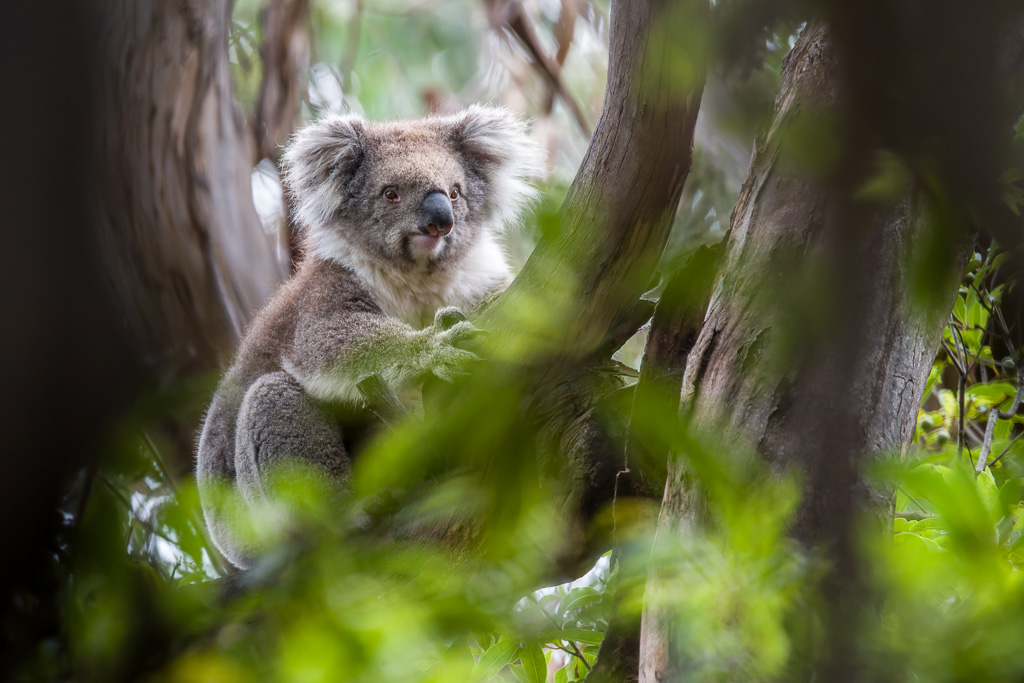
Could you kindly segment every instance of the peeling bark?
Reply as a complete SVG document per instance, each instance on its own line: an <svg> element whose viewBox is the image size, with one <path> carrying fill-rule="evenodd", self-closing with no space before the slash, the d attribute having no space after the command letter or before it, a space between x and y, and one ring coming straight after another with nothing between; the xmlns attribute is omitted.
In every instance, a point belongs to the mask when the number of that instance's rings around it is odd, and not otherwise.
<svg viewBox="0 0 1024 683"><path fill-rule="evenodd" d="M104 265L124 321L138 341L141 359L152 373L169 380L226 363L250 315L259 308L276 283L288 274L287 246L264 234L252 204L250 177L253 148L232 94L226 39L231 3L227 0L206 3L109 0L98 14L102 30L99 127L96 133L103 183L98 203Z"/></svg>

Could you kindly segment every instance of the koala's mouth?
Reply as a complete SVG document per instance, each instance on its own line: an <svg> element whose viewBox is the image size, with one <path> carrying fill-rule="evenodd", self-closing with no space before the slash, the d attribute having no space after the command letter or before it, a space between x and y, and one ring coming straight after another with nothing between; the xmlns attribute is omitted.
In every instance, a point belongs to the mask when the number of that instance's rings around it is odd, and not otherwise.
<svg viewBox="0 0 1024 683"><path fill-rule="evenodd" d="M408 235L408 246L410 254L414 259L418 259L438 256L444 248L449 238L447 235L433 234L426 234L417 231Z"/></svg>

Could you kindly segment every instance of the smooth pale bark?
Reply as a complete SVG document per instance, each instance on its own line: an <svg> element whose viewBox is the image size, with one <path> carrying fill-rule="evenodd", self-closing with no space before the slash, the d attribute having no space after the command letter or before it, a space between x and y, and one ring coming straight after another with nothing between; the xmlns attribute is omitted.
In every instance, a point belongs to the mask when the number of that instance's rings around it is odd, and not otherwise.
<svg viewBox="0 0 1024 683"><path fill-rule="evenodd" d="M736 209L722 267L700 335L687 362L681 404L694 429L726 435L721 447L751 447L776 470L795 468L804 473L804 496L793 527L794 536L811 547L823 547L836 565L835 581L855 575L851 536L853 515L865 508L869 493L859 480L859 464L866 455L899 448L910 440L921 396L948 309L940 305L923 311L920 302L909 300L911 255L923 227L910 201L898 197L890 203L851 200L848 178L812 172L814 149L797 143L795 135L813 125L840 132L836 117L844 95L834 49L821 25L807 29L785 62L773 125L760 139ZM685 665L671 616L650 601L643 617L640 681L685 680ZM684 453L670 461L658 535L687 534L704 516L701 488L689 472ZM956 246L942 304L951 304L973 240L965 226L953 236ZM661 591L685 591L687 587L662 585L652 576L649 598Z"/></svg>
<svg viewBox="0 0 1024 683"><path fill-rule="evenodd" d="M288 273L290 255L278 236L265 236L253 206L250 180L253 145L234 100L229 73L227 31L231 7L229 0L166 2L151 0L108 0L99 12L102 34L98 129L96 134L103 182L98 204L104 264L124 320L138 341L139 356L155 375L174 379L227 361L244 326L272 290Z"/></svg>

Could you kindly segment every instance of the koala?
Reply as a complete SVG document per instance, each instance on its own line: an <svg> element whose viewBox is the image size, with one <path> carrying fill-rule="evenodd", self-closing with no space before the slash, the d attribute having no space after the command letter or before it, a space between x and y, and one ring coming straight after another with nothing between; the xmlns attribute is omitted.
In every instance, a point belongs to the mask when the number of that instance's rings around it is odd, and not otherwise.
<svg viewBox="0 0 1024 683"><path fill-rule="evenodd" d="M236 491L250 512L268 497L272 483L268 474L283 463L299 462L327 485L343 487L350 470L353 419L363 408L358 382L376 374L397 392L430 375L448 381L475 356L458 345L477 331L465 319L448 328L442 321L451 307L470 312L506 287L512 275L496 236L516 219L535 192L529 181L542 170L542 154L522 123L504 109L474 106L458 114L406 121L370 122L355 116L325 118L302 129L292 138L283 157L284 177L305 257L295 273L273 296L253 320L208 409L198 445L197 477L204 514L214 543L227 559L242 569L252 564L259 550L232 530L244 510L229 510L218 491Z"/></svg>

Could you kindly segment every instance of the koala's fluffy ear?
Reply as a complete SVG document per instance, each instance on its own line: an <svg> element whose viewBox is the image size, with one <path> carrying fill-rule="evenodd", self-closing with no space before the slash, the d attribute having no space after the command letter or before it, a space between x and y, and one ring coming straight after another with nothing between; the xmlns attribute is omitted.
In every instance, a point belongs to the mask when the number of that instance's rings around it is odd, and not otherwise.
<svg viewBox="0 0 1024 683"><path fill-rule="evenodd" d="M357 116L333 116L322 119L303 128L292 137L283 156L284 182L292 198L296 221L300 228L312 229L325 223L335 214L345 197L344 189L358 169L364 156L364 122Z"/></svg>
<svg viewBox="0 0 1024 683"><path fill-rule="evenodd" d="M544 151L529 135L526 124L506 109L475 105L443 122L448 125L453 146L462 157L470 170L486 181L485 211L491 214L497 229L505 228L517 220L521 212L536 195L536 190L529 182L544 172Z"/></svg>

